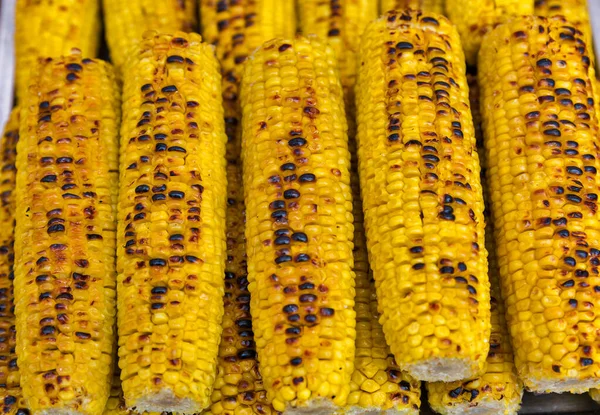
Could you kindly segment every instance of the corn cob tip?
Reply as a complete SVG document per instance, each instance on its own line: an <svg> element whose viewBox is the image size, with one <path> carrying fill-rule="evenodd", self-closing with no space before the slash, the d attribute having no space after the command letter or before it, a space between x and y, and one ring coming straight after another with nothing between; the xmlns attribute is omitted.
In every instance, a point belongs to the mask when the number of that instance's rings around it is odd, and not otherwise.
<svg viewBox="0 0 600 415"><path fill-rule="evenodd" d="M353 406L348 408L344 415L420 415L420 409L406 408L392 408L384 410L379 407L369 407Z"/></svg>
<svg viewBox="0 0 600 415"><path fill-rule="evenodd" d="M403 365L402 369L406 371L416 378L420 380L429 382L434 381L438 381L447 382L459 379L466 379L476 376L480 370L478 365L474 365L473 359L469 358L460 358L454 357L450 358L438 357L436 358L431 358L413 363Z"/></svg>
<svg viewBox="0 0 600 415"><path fill-rule="evenodd" d="M442 415L481 415L492 414L515 415L517 414L520 407L520 400L499 400L491 398L481 400L474 404L466 402L457 403L451 406L440 406L429 404L434 411Z"/></svg>

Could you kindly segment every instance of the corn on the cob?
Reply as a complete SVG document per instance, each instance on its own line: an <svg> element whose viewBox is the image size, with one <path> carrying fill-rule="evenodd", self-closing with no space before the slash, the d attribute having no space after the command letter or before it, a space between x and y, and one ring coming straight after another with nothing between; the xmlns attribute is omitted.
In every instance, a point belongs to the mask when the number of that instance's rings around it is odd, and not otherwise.
<svg viewBox="0 0 600 415"><path fill-rule="evenodd" d="M111 58L119 74L122 71L128 57L135 53L135 47L142 39L146 31L151 30L166 33L177 31L192 32L196 25L196 0L103 0L103 8L106 36Z"/></svg>
<svg viewBox="0 0 600 415"><path fill-rule="evenodd" d="M540 16L547 17L561 15L565 17L569 23L573 25L581 31L585 37L586 43L590 46L589 53L592 53L591 45L592 37L592 32L590 24L590 18L587 4L587 0L535 0L535 14Z"/></svg>
<svg viewBox="0 0 600 415"><path fill-rule="evenodd" d="M446 7L447 14L451 21L456 25L461 37L466 59L469 65L477 65L478 53L483 37L497 25L513 16L526 15L533 14L534 8L534 0L446 0Z"/></svg>
<svg viewBox="0 0 600 415"><path fill-rule="evenodd" d="M121 184L118 214L118 285L119 367L127 406L138 411L172 411L190 413L208 407L216 372L216 362L223 311L223 277L225 258L225 214L226 200L225 143L219 69L210 45L201 43L200 35L179 32L169 35L148 32L124 67L123 122L121 132Z"/></svg>
<svg viewBox="0 0 600 415"><path fill-rule="evenodd" d="M354 279L352 268L352 203L349 172L350 158L347 147L347 128L344 113L343 93L339 82L334 51L313 37L293 40L276 39L265 44L248 59L242 80L243 136L244 183L247 214L248 267L254 328L261 371L266 389L275 409L295 414L313 411L325 413L346 403L353 366L355 344Z"/></svg>
<svg viewBox="0 0 600 415"><path fill-rule="evenodd" d="M100 415L108 398L113 359L115 312L115 211L118 170L117 158L118 152L117 133L120 117L118 92L112 68L106 63L71 54L63 58L44 58L32 76L32 82L21 107L20 136L17 154L15 265L15 298L18 360L23 394L31 411L38 414L62 413Z"/></svg>
<svg viewBox="0 0 600 415"><path fill-rule="evenodd" d="M487 164L502 289L507 309L507 318L519 375L529 389L539 392L582 392L600 384L600 352L596 327L599 323L594 310L600 306L598 268L600 261L600 226L596 202L600 181L596 139L598 128L594 97L594 72L582 34L569 26L563 17L546 18L528 16L516 18L499 27L483 41L479 71Z"/></svg>
<svg viewBox="0 0 600 415"><path fill-rule="evenodd" d="M251 322L250 307L250 297L248 286L244 230L245 220L241 169L235 162L227 165L228 193L226 218L227 228L227 260L225 268L225 285L223 331L219 352L218 371L211 400L212 404L207 414L217 415L222 414L258 414L263 415L276 414L269 402L260 377Z"/></svg>
<svg viewBox="0 0 600 415"><path fill-rule="evenodd" d="M483 201L473 126L469 108L464 59L458 34L448 20L440 15L409 10L402 12L389 12L366 29L361 46L361 60L357 88L359 170L370 259L375 278L384 333L399 366L418 379L432 381L450 381L476 376L482 371L489 345L490 325L489 285L484 237Z"/></svg>
<svg viewBox="0 0 600 415"><path fill-rule="evenodd" d="M368 262L366 242L363 223L362 204L360 200L359 180L357 174L352 172L352 180L354 227L354 267L356 288L355 307L357 324L356 329L356 353L354 370L351 381L346 414L377 414L381 413L392 414L418 414L420 405L420 382L399 370L385 341L382 328L378 321L379 316L374 284Z"/></svg>
<svg viewBox="0 0 600 415"><path fill-rule="evenodd" d="M451 415L474 414L494 414L515 415L520 407L523 390L522 382L518 378L506 323L504 302L501 295L497 261L491 235L492 231L488 225L486 236L486 243L489 255L489 275L491 286L491 321L492 325L490 341L490 350L487 358L485 374L473 379L446 383L436 382L427 384L429 404L436 413Z"/></svg>
<svg viewBox="0 0 600 415"><path fill-rule="evenodd" d="M17 96L20 100L24 98L29 86L31 73L39 57L59 56L65 54L69 54L73 48L78 48L85 57L95 57L98 49L100 35L99 0L17 0L16 4L15 29L16 69Z"/></svg>
<svg viewBox="0 0 600 415"><path fill-rule="evenodd" d="M217 58L221 64L223 99L225 118L226 131L228 139L226 158L231 161L237 161L240 155L241 129L241 110L239 104L239 84L242 73L243 65L249 55L266 41L274 38L294 36L296 28L295 7L295 0L200 0L200 11L202 31L205 41L215 45Z"/></svg>
<svg viewBox="0 0 600 415"><path fill-rule="evenodd" d="M445 4L446 0L380 0L380 8L382 13L392 10L402 10L408 8L419 10L422 10L439 14L444 14L445 10Z"/></svg>
<svg viewBox="0 0 600 415"><path fill-rule="evenodd" d="M15 218L15 197L14 193L16 177L15 161L16 157L16 148L19 137L19 110L14 108L5 127L0 147L1 164L0 175L0 313L0 409L2 414L16 415L27 415L26 408L21 391L15 346L16 340L15 320L13 305L14 224Z"/></svg>

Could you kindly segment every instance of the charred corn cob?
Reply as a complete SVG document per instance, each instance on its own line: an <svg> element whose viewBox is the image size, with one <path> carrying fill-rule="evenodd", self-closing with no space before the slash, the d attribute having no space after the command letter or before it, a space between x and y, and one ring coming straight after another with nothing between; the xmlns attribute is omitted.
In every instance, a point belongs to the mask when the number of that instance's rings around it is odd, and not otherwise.
<svg viewBox="0 0 600 415"><path fill-rule="evenodd" d="M367 27L361 46L361 61L357 86L359 172L370 260L375 278L384 333L399 366L418 379L430 381L452 381L476 376L482 371L489 345L490 325L489 281L487 275L487 257L484 241L483 201L473 126L469 106L464 59L458 34L447 19L439 15L410 10L401 12L390 12Z"/></svg>
<svg viewBox="0 0 600 415"><path fill-rule="evenodd" d="M14 192L16 177L15 161L16 157L16 149L19 137L19 109L14 109L4 129L4 134L0 143L1 166L0 173L0 225L0 278L0 410L2 414L16 415L27 415L26 408L21 391L15 346L16 340L15 319L13 305L14 226L15 216L15 196Z"/></svg>
<svg viewBox="0 0 600 415"><path fill-rule="evenodd" d="M241 169L236 163L229 163L227 167L228 187L228 205L226 214L227 230L227 260L225 268L225 285L223 329L223 335L220 343L218 372L213 391L211 408L206 412L214 415L223 414L276 414L269 402L260 377L250 313L250 295L248 291L244 229L245 223Z"/></svg>
<svg viewBox="0 0 600 415"><path fill-rule="evenodd" d="M226 131L228 139L227 152L227 159L231 161L238 161L240 154L241 128L241 109L239 105L239 86L243 65L249 55L265 42L273 38L294 36L296 28L295 21L295 0L200 0L200 11L203 35L206 41L216 46L217 57L221 65L223 99Z"/></svg>
<svg viewBox="0 0 600 415"><path fill-rule="evenodd" d="M446 6L447 14L451 21L456 25L460 35L465 53L466 60L469 65L473 65L477 64L478 53L483 37L497 25L513 16L534 14L534 0L446 0Z"/></svg>
<svg viewBox="0 0 600 415"><path fill-rule="evenodd" d="M224 131L219 69L211 47L201 42L200 36L181 32L166 36L149 31L135 50L124 71L123 123L121 131L121 174L118 219L119 361L123 389L128 407L140 411L173 411L187 413L197 412L208 406L216 371L216 362L223 310L223 277L225 258L225 221L226 183L224 154L226 138Z"/></svg>
<svg viewBox="0 0 600 415"><path fill-rule="evenodd" d="M377 302L372 274L369 267L363 222L362 205L360 201L359 181L357 173L352 173L354 229L354 266L356 289L355 305L356 317L356 349L355 366L350 385L350 392L346 414L382 413L393 414L418 414L420 405L420 382L400 371L386 344L382 328L378 321Z"/></svg>
<svg viewBox="0 0 600 415"><path fill-rule="evenodd" d="M140 42L145 32L149 30L154 30L159 32L168 33L180 30L186 32L192 32L196 25L196 0L102 0L106 35L112 62L120 73L127 58L135 52L135 45Z"/></svg>
<svg viewBox="0 0 600 415"><path fill-rule="evenodd" d="M590 18L587 4L587 0L535 0L535 14L540 16L549 17L559 15L566 17L567 21L572 24L582 32L589 47L589 53L592 53L591 45L592 37L592 32L590 24Z"/></svg>
<svg viewBox="0 0 600 415"><path fill-rule="evenodd" d="M517 375L505 317L505 308L500 289L500 282L498 272L498 266L492 241L491 230L489 226L485 237L489 255L489 275L491 286L491 324L490 349L487 359L485 373L479 377L464 381L457 381L448 383L436 382L427 384L429 404L436 413L452 415L473 414L515 415L520 408L523 386Z"/></svg>
<svg viewBox="0 0 600 415"><path fill-rule="evenodd" d="M293 414L311 410L325 413L346 403L353 366L355 341L354 283L352 252L352 212L349 170L350 159L347 147L347 132L342 91L333 50L316 39L299 37L295 40L275 40L268 42L249 58L242 78L243 138L244 181L247 222L246 230L251 303L258 355L265 388L275 409Z"/></svg>
<svg viewBox="0 0 600 415"><path fill-rule="evenodd" d="M486 153L500 274L517 369L526 386L536 392L582 392L600 384L600 354L596 327L600 322L594 312L600 305L596 291L600 289L597 266L600 262L600 226L596 202L599 184L597 150L598 121L595 110L593 82L595 75L582 34L569 26L563 17L544 18L530 16L517 18L499 27L483 41L479 70Z"/></svg>
<svg viewBox="0 0 600 415"><path fill-rule="evenodd" d="M19 366L23 394L31 411L37 414L65 413L76 414L101 414L109 394L113 359L115 312L115 208L118 171L117 158L118 152L117 133L120 117L118 92L111 67L104 62L83 58L78 54L72 54L62 58L44 58L33 75L31 86L21 105L20 138L17 155L15 266L15 307Z"/></svg>
<svg viewBox="0 0 600 415"><path fill-rule="evenodd" d="M385 13L386 12L392 10L402 10L408 8L419 10L423 10L429 12L433 12L439 14L443 14L445 10L445 4L446 0L380 0L381 12Z"/></svg>
<svg viewBox="0 0 600 415"><path fill-rule="evenodd" d="M15 34L17 95L20 100L24 98L30 83L31 72L39 57L59 56L70 53L72 48L78 48L84 56L92 57L96 56L100 37L99 0L17 0L15 9L16 13Z"/></svg>

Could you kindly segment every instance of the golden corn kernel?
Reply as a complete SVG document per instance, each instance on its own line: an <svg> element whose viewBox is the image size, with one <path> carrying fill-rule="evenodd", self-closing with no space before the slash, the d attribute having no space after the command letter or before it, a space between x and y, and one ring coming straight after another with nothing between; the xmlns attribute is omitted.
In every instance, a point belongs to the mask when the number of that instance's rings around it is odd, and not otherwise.
<svg viewBox="0 0 600 415"><path fill-rule="evenodd" d="M112 68L104 62L73 54L62 58L45 58L33 73L31 86L21 105L20 139L17 149L17 160L15 264L15 307L19 366L23 394L32 413L65 413L94 415L101 414L109 395L115 342L115 236L116 226L115 207L118 177L118 127L120 119L119 96Z"/></svg>
<svg viewBox="0 0 600 415"><path fill-rule="evenodd" d="M123 118L121 152L121 173L118 215L119 219L117 260L119 300L119 363L125 399L129 408L135 407L137 411L158 411L197 412L209 406L215 376L223 310L223 277L225 258L225 216L226 198L225 143L219 69L210 45L201 43L199 35L179 32L170 35L148 32L136 49L124 70Z"/></svg>
<svg viewBox="0 0 600 415"><path fill-rule="evenodd" d="M476 376L482 371L489 346L490 323L489 288L484 232L483 203L475 136L470 112L464 60L458 33L446 18L433 14L409 10L401 12L389 12L366 29L361 46L361 60L357 88L359 170L369 252L375 279L384 333L399 366L418 379L432 381L449 381Z"/></svg>
<svg viewBox="0 0 600 415"><path fill-rule="evenodd" d="M342 89L339 81L334 51L314 37L293 40L274 40L266 43L248 59L242 80L241 99L243 114L242 156L244 161L244 184L247 213L248 276L256 344L265 387L276 411L285 410L292 414L311 410L327 412L346 403L353 366L355 344L354 280L352 253L352 202L349 170L350 160Z"/></svg>
<svg viewBox="0 0 600 415"><path fill-rule="evenodd" d="M418 10L422 10L439 14L444 14L445 10L445 6L446 0L380 0L381 12L386 12L392 10L402 10L408 8Z"/></svg>
<svg viewBox="0 0 600 415"><path fill-rule="evenodd" d="M537 392L582 392L600 384L600 352L597 347L595 310L600 304L594 293L600 284L596 268L600 261L600 227L596 203L599 183L596 137L599 131L595 105L595 74L582 33L569 26L563 17L544 18L529 16L516 18L498 27L484 40L480 54L479 77L491 206L495 225L495 237L502 289L507 309L506 315L515 353L515 363L520 377L528 388Z"/></svg>

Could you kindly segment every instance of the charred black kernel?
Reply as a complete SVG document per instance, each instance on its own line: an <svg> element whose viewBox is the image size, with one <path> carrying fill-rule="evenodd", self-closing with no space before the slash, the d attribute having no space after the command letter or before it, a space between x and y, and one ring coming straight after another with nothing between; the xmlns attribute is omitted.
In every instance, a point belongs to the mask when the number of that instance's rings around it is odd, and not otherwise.
<svg viewBox="0 0 600 415"><path fill-rule="evenodd" d="M449 396L452 398L457 398L462 394L463 390L463 388L461 387L457 387L459 388L454 389L449 392Z"/></svg>
<svg viewBox="0 0 600 415"><path fill-rule="evenodd" d="M398 133L393 133L388 136L388 140L394 142L398 141L400 137Z"/></svg>
<svg viewBox="0 0 600 415"><path fill-rule="evenodd" d="M589 276L589 272L585 270L576 270L575 273L575 277L583 278L587 278Z"/></svg>
<svg viewBox="0 0 600 415"><path fill-rule="evenodd" d="M535 119L540 117L540 112L538 111L534 111L526 114L525 117L527 119Z"/></svg>
<svg viewBox="0 0 600 415"><path fill-rule="evenodd" d="M568 304L569 302L569 304L572 308L576 308L578 304L577 300L573 299L569 299Z"/></svg>
<svg viewBox="0 0 600 415"><path fill-rule="evenodd" d="M289 44L283 44L278 48L279 52L283 52L287 50L293 46Z"/></svg>
<svg viewBox="0 0 600 415"><path fill-rule="evenodd" d="M582 170L578 167L574 166L567 166L567 172L570 174L578 175L582 175L583 174Z"/></svg>
<svg viewBox="0 0 600 415"><path fill-rule="evenodd" d="M299 307L295 304L289 304L285 306L282 309L284 313L289 314L296 313L299 309Z"/></svg>
<svg viewBox="0 0 600 415"><path fill-rule="evenodd" d="M38 275L36 278L36 283L42 283L47 281L49 277L48 275Z"/></svg>
<svg viewBox="0 0 600 415"><path fill-rule="evenodd" d="M310 256L306 254L302 253L300 254L298 254L295 259L295 262L307 262L310 260Z"/></svg>
<svg viewBox="0 0 600 415"><path fill-rule="evenodd" d="M415 264L411 267L415 270L420 270L424 268L425 266L426 265L422 263L418 263L416 264Z"/></svg>
<svg viewBox="0 0 600 415"><path fill-rule="evenodd" d="M197 256L190 255L186 255L185 258L186 261L190 263L195 263L199 262L199 258L195 257Z"/></svg>
<svg viewBox="0 0 600 415"><path fill-rule="evenodd" d="M560 130L556 129L549 129L544 131L544 134L549 136L560 137L561 135L561 134Z"/></svg>
<svg viewBox="0 0 600 415"><path fill-rule="evenodd" d="M581 212L572 212L568 214L569 218L578 219L582 219L583 217Z"/></svg>
<svg viewBox="0 0 600 415"><path fill-rule="evenodd" d="M150 189L151 188L147 185L140 185L135 188L135 192L136 194L140 194L148 192Z"/></svg>
<svg viewBox="0 0 600 415"><path fill-rule="evenodd" d="M317 322L317 316L312 314L309 314L304 317L305 321L309 323L313 323Z"/></svg>
<svg viewBox="0 0 600 415"><path fill-rule="evenodd" d="M186 150L183 148L179 146L172 146L168 148L169 153L170 152L179 152L186 153Z"/></svg>
<svg viewBox="0 0 600 415"><path fill-rule="evenodd" d="M163 286L159 286L157 287L152 288L151 293L157 295L167 294L168 288Z"/></svg>
<svg viewBox="0 0 600 415"><path fill-rule="evenodd" d="M65 229L64 225L60 224L54 224L56 225L49 226L47 230L47 233L50 234L58 232L64 232L65 230Z"/></svg>
<svg viewBox="0 0 600 415"><path fill-rule="evenodd" d="M166 195L162 194L156 194L152 196L152 201L161 201L166 200Z"/></svg>
<svg viewBox="0 0 600 415"><path fill-rule="evenodd" d="M278 264L279 264L292 261L292 257L288 255L283 255L281 256L280 256L275 259L275 263Z"/></svg>
<svg viewBox="0 0 600 415"><path fill-rule="evenodd" d="M151 88L152 90L152 85L150 84L145 84L141 87L141 90L142 92L146 92L150 90Z"/></svg>
<svg viewBox="0 0 600 415"><path fill-rule="evenodd" d="M570 234L568 230L564 229L563 230L559 230L557 233L559 236L564 238L569 237Z"/></svg>
<svg viewBox="0 0 600 415"><path fill-rule="evenodd" d="M70 82L74 81L78 79L78 76L74 73L68 73L66 77L67 81L71 81Z"/></svg>
<svg viewBox="0 0 600 415"><path fill-rule="evenodd" d="M290 238L286 236L279 236L281 237L277 237L274 242L274 245L278 246L281 245L287 245L291 243Z"/></svg>
<svg viewBox="0 0 600 415"><path fill-rule="evenodd" d="M595 174L597 173L597 169L593 166L585 166L584 169L584 171L590 173Z"/></svg>
<svg viewBox="0 0 600 415"><path fill-rule="evenodd" d="M157 258L149 260L149 265L152 266L160 266L160 267L168 265L167 264L167 262L163 259Z"/></svg>
<svg viewBox="0 0 600 415"><path fill-rule="evenodd" d="M586 199L592 201L597 201L598 199L598 198L597 194L591 193L587 194L586 195Z"/></svg>
<svg viewBox="0 0 600 415"><path fill-rule="evenodd" d="M561 125L557 122L553 120L549 121L547 121L543 123L543 126L546 127L550 127L559 128L560 126Z"/></svg>
<svg viewBox="0 0 600 415"><path fill-rule="evenodd" d="M282 165L281 165L280 169L283 171L293 171L297 168L296 167L294 163L286 163Z"/></svg>
<svg viewBox="0 0 600 415"><path fill-rule="evenodd" d="M534 92L534 87L531 85L525 85L527 86L522 86L520 89L521 92L530 93Z"/></svg>
<svg viewBox="0 0 600 415"><path fill-rule="evenodd" d="M476 295L477 293L476 289L473 286L469 285L468 284L467 288L470 294L472 295Z"/></svg>
<svg viewBox="0 0 600 415"><path fill-rule="evenodd" d="M434 162L438 163L440 159L436 156L432 154L426 154L422 156L422 158L428 161Z"/></svg>
<svg viewBox="0 0 600 415"><path fill-rule="evenodd" d="M454 272L454 267L449 266L445 266L440 268L440 273L445 274L453 274Z"/></svg>
<svg viewBox="0 0 600 415"><path fill-rule="evenodd" d="M306 234L302 232L296 232L292 234L292 240L299 242L304 242L304 243L308 242L308 239Z"/></svg>
<svg viewBox="0 0 600 415"><path fill-rule="evenodd" d="M313 283L307 282L306 283L300 284L299 287L300 290L307 290L314 289L315 287L315 285Z"/></svg>
<svg viewBox="0 0 600 415"><path fill-rule="evenodd" d="M168 85L170 86L166 86L161 89L161 92L166 93L170 93L177 92L177 87L173 85Z"/></svg>
<svg viewBox="0 0 600 415"><path fill-rule="evenodd" d="M569 288L574 286L574 281L572 280L568 280L561 284L561 285L566 288Z"/></svg>
<svg viewBox="0 0 600 415"><path fill-rule="evenodd" d="M184 58L180 56L176 55L172 55L167 58L167 63L184 63Z"/></svg>
<svg viewBox="0 0 600 415"><path fill-rule="evenodd" d="M563 218L556 219L552 221L555 226L566 226L567 222L567 219L563 217Z"/></svg>
<svg viewBox="0 0 600 415"><path fill-rule="evenodd" d="M167 145L164 143L157 143L155 147L155 151L158 152L166 151L167 149Z"/></svg>
<svg viewBox="0 0 600 415"><path fill-rule="evenodd" d="M156 310L161 309L165 307L165 304L161 303L152 303L151 305L151 309L154 310Z"/></svg>
<svg viewBox="0 0 600 415"><path fill-rule="evenodd" d="M302 362L302 358L298 357L296 357L292 359L291 358L290 363L291 365L296 366L300 365Z"/></svg>
<svg viewBox="0 0 600 415"><path fill-rule="evenodd" d="M307 302L314 302L317 300L317 296L313 294L303 294L299 297L299 301L304 303Z"/></svg>
<svg viewBox="0 0 600 415"><path fill-rule="evenodd" d="M51 335L55 333L56 332L56 328L53 326L43 326L41 329L41 335Z"/></svg>
<svg viewBox="0 0 600 415"><path fill-rule="evenodd" d="M564 88L556 88L555 91L556 94L559 95L563 95L570 96L571 94L571 93L568 89Z"/></svg>
<svg viewBox="0 0 600 415"><path fill-rule="evenodd" d="M86 234L87 240L103 240L103 239L102 235L98 234ZM135 221L135 218L134 219Z"/></svg>
<svg viewBox="0 0 600 415"><path fill-rule="evenodd" d="M302 174L299 178L299 182L302 183L316 182L316 177L314 174L310 173L304 173L306 174Z"/></svg>
<svg viewBox="0 0 600 415"><path fill-rule="evenodd" d="M138 168L137 167L137 163L133 163L131 164L126 168L129 170Z"/></svg>
<svg viewBox="0 0 600 415"><path fill-rule="evenodd" d="M539 103L543 104L541 103L553 102L555 101L555 97L553 96L540 96L538 99Z"/></svg>
<svg viewBox="0 0 600 415"><path fill-rule="evenodd" d="M587 358L581 358L580 360L581 366L589 366L593 364L594 363L593 359Z"/></svg>
<svg viewBox="0 0 600 415"><path fill-rule="evenodd" d="M49 103L48 101L44 101L39 104L39 109L44 110L49 108Z"/></svg>
<svg viewBox="0 0 600 415"><path fill-rule="evenodd" d="M573 105L573 101L570 99L566 99L564 98L560 100L559 103L564 106L569 106ZM573 123L569 124L570 125ZM574 127L574 124L573 125Z"/></svg>
<svg viewBox="0 0 600 415"><path fill-rule="evenodd" d="M181 191L170 191L168 194L170 198L177 199L182 199L185 197L185 193Z"/></svg>
<svg viewBox="0 0 600 415"><path fill-rule="evenodd" d="M47 175L43 177L40 181L45 183L49 183L56 182L57 178L57 176L52 174L51 175Z"/></svg>
<svg viewBox="0 0 600 415"><path fill-rule="evenodd" d="M399 42L396 44L396 48L402 50L409 49L413 49L413 45L411 43L407 42Z"/></svg>
<svg viewBox="0 0 600 415"><path fill-rule="evenodd" d="M576 264L576 260L572 257L565 257L564 261L566 265L571 266L575 266Z"/></svg>
<svg viewBox="0 0 600 415"><path fill-rule="evenodd" d="M167 135L166 134L158 133L159 134L155 134L154 137L157 140L161 141L166 139L167 137Z"/></svg>
<svg viewBox="0 0 600 415"><path fill-rule="evenodd" d="M414 254L419 254L423 252L424 248L421 246L415 246L410 248L410 252Z"/></svg>
<svg viewBox="0 0 600 415"><path fill-rule="evenodd" d="M329 317L334 315L335 314L335 310L331 308L322 307L324 308L320 308L320 312L321 316L325 317Z"/></svg>
<svg viewBox="0 0 600 415"><path fill-rule="evenodd" d="M297 190L293 189L289 189L285 191L283 195L285 199L291 199L298 198L300 197L300 193Z"/></svg>
<svg viewBox="0 0 600 415"><path fill-rule="evenodd" d="M299 147L303 146L307 144L307 142L304 138L300 137L295 137L297 138L293 138L288 141L288 145L291 147Z"/></svg>
<svg viewBox="0 0 600 415"><path fill-rule="evenodd" d="M280 236L289 235L290 231L287 229L279 229L274 232L274 233L276 236Z"/></svg>
<svg viewBox="0 0 600 415"><path fill-rule="evenodd" d="M50 292L45 292L39 295L39 301L41 301L52 298L52 296Z"/></svg>
<svg viewBox="0 0 600 415"><path fill-rule="evenodd" d="M289 327L291 328L287 328L285 332L286 332L287 335L300 335L301 333L301 329L298 327Z"/></svg>
<svg viewBox="0 0 600 415"><path fill-rule="evenodd" d="M567 194L566 198L571 202L576 203L581 203L582 201L582 199L578 196L570 194Z"/></svg>
<svg viewBox="0 0 600 415"><path fill-rule="evenodd" d="M252 327L252 321L249 319L240 319L236 321L236 325L241 328L251 329Z"/></svg>
<svg viewBox="0 0 600 415"><path fill-rule="evenodd" d="M287 211L283 210L277 210L271 213L271 217L276 220L279 220L287 218Z"/></svg>
<svg viewBox="0 0 600 415"><path fill-rule="evenodd" d="M578 151L573 149L568 149L564 151L564 154L568 156L574 156L578 155Z"/></svg>
<svg viewBox="0 0 600 415"><path fill-rule="evenodd" d="M467 269L467 267L465 263L464 262L460 262L458 265L459 270L462 272L466 271Z"/></svg>
<svg viewBox="0 0 600 415"><path fill-rule="evenodd" d="M453 129L453 136L460 138L463 138L464 136L462 131L458 129Z"/></svg>
<svg viewBox="0 0 600 415"><path fill-rule="evenodd" d="M297 179L297 175L293 174L285 177L284 176L284 181L289 182L295 181ZM277 177L275 178L279 179L279 177L277 176L271 176L273 177ZM279 180L277 182L278 184Z"/></svg>
<svg viewBox="0 0 600 415"><path fill-rule="evenodd" d="M460 277L455 277L455 281L458 283L467 283L467 282L466 278L462 277L458 276Z"/></svg>
<svg viewBox="0 0 600 415"><path fill-rule="evenodd" d="M284 201L282 200L277 200L269 204L269 208L272 210L281 209L285 209L286 206Z"/></svg>

